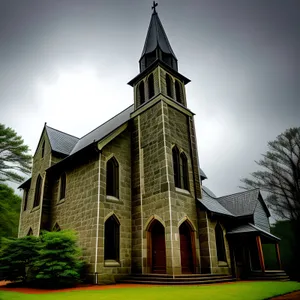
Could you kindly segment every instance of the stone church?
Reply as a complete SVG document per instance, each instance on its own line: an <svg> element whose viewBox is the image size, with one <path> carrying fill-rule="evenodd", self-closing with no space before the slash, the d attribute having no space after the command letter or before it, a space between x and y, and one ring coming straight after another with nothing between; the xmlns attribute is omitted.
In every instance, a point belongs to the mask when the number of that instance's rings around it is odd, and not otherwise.
<svg viewBox="0 0 300 300"><path fill-rule="evenodd" d="M178 62L158 15L155 3L143 50L139 62L140 73L128 83L133 89L134 96L133 104L83 137L79 138L53 128L45 124L34 157L31 177L19 187L24 190L20 219L19 237L30 235L38 236L42 230L57 230L72 229L78 233L79 243L89 267L89 277L95 283L114 281L130 275L161 274L175 278L184 274L221 274L235 277L246 278L256 271L262 274L267 273L264 259L263 244L274 244L280 270L279 239L270 233L269 211L258 189L217 197L201 184L208 179L199 166L198 153L193 111L189 110L185 86L191 81L179 72Z"/></svg>

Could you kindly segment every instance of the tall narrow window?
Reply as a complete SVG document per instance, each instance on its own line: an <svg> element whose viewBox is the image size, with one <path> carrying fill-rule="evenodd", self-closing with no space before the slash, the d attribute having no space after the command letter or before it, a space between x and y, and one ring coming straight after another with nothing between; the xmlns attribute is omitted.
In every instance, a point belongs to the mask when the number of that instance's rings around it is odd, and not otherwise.
<svg viewBox="0 0 300 300"><path fill-rule="evenodd" d="M23 211L26 211L27 210L27 206L28 200L29 189L24 189L24 202Z"/></svg>
<svg viewBox="0 0 300 300"><path fill-rule="evenodd" d="M59 225L57 224L59 223L55 223L54 227L53 225L53 230L51 230L57 232L61 231L61 229Z"/></svg>
<svg viewBox="0 0 300 300"><path fill-rule="evenodd" d="M219 223L218 223L215 228L215 235L216 243L217 253L218 261L226 261L226 256L224 240L224 236L223 231Z"/></svg>
<svg viewBox="0 0 300 300"><path fill-rule="evenodd" d="M148 78L148 91L149 99L151 99L154 95L154 78L152 73Z"/></svg>
<svg viewBox="0 0 300 300"><path fill-rule="evenodd" d="M45 147L45 142L44 140L42 146L42 150L41 157L43 158L44 157Z"/></svg>
<svg viewBox="0 0 300 300"><path fill-rule="evenodd" d="M139 89L140 104L141 106L145 101L145 94L144 81L143 81L139 84L138 91Z"/></svg>
<svg viewBox="0 0 300 300"><path fill-rule="evenodd" d="M32 228L30 228L27 234L27 236L32 236L33 235L33 231Z"/></svg>
<svg viewBox="0 0 300 300"><path fill-rule="evenodd" d="M40 175L39 174L36 182L35 194L33 207L35 207L39 206L40 202L42 186L42 179Z"/></svg>
<svg viewBox="0 0 300 300"><path fill-rule="evenodd" d="M119 261L119 256L120 248L119 250L120 238L120 225L118 221L114 215L113 215L106 220L105 225L105 234L104 255L104 259L107 260L114 260Z"/></svg>
<svg viewBox="0 0 300 300"><path fill-rule="evenodd" d="M60 178L60 193L59 200L61 200L65 198L66 184L66 174L64 173L63 172Z"/></svg>
<svg viewBox="0 0 300 300"><path fill-rule="evenodd" d="M180 155L180 161L181 169L180 167L181 179L181 187L186 190L189 190L188 179L188 163L186 155L182 152Z"/></svg>
<svg viewBox="0 0 300 300"><path fill-rule="evenodd" d="M174 179L175 187L181 187L180 184L180 168L179 155L179 151L177 147L175 145L172 150L173 162Z"/></svg>
<svg viewBox="0 0 300 300"><path fill-rule="evenodd" d="M113 197L119 198L119 166L117 160L114 158L116 157L113 157L107 161L106 180L106 194L110 196L115 196Z"/></svg>
<svg viewBox="0 0 300 300"><path fill-rule="evenodd" d="M172 81L171 77L167 74L166 75L166 82L167 96L172 97Z"/></svg>
<svg viewBox="0 0 300 300"><path fill-rule="evenodd" d="M176 79L175 84L176 100L178 102L182 104L183 104L182 97L181 85L180 84Z"/></svg>

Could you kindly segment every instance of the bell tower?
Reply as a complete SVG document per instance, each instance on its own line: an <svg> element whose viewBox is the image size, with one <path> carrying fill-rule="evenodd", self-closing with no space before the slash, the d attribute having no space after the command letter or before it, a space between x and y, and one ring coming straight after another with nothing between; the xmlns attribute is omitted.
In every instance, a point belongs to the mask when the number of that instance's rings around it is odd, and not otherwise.
<svg viewBox="0 0 300 300"><path fill-rule="evenodd" d="M191 81L178 72L178 61L172 49L156 10L157 3L153 2L151 19L141 57L139 63L140 73L128 83L134 90L134 110L131 115L132 123L132 255L132 273L162 273L175 275L185 273L200 273L200 248L197 209L197 198L201 198L201 187L196 138L193 118L194 114L187 108L185 85Z"/></svg>

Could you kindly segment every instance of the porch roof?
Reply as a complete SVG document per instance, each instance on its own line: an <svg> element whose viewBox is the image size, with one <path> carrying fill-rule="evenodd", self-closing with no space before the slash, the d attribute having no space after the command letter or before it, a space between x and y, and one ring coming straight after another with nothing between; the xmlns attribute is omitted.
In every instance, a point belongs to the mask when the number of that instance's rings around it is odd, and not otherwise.
<svg viewBox="0 0 300 300"><path fill-rule="evenodd" d="M251 223L247 223L249 224L242 225L235 228L234 228L226 233L229 235L244 234L256 233L268 239L278 241L281 239L274 235L258 227Z"/></svg>

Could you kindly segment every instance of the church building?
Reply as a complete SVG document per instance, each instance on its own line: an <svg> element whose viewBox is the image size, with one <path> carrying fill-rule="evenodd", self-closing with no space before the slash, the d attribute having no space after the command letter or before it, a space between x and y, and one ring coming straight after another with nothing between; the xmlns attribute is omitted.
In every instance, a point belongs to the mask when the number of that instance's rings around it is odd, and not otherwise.
<svg viewBox="0 0 300 300"><path fill-rule="evenodd" d="M34 156L31 178L20 186L24 191L20 216L19 237L30 235L38 236L43 231L71 229L78 233L78 241L89 268L89 278L95 283L113 282L126 278L142 278L153 273L162 278L191 278L195 281L211 276L217 278L248 278L257 274L262 277L267 273L264 257L263 244L273 244L278 261L278 270L280 270L279 238L271 234L269 221L270 213L259 190L255 189L221 197L217 197L202 184L208 178L199 166L198 151L193 112L189 109L185 86L191 81L179 72L179 64L157 13L155 2L143 50L139 62L140 73L128 83L133 89L133 104L83 137L79 138L53 128L45 124Z"/></svg>

